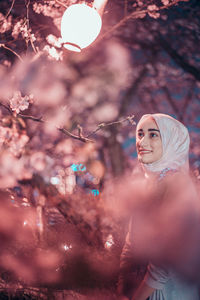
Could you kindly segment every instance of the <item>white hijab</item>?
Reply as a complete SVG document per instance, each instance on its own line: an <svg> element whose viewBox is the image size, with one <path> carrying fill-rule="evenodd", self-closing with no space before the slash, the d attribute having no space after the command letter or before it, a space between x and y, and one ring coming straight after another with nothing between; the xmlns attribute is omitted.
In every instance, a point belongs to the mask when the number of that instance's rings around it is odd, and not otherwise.
<svg viewBox="0 0 200 300"><path fill-rule="evenodd" d="M153 172L159 172L166 168L170 168L187 172L189 171L189 149L190 141L189 134L187 128L183 124L172 117L165 114L157 113L155 114L149 114L143 115L137 125L136 130L137 132L138 125L148 117L153 117L160 131L162 141L163 153L162 157L159 160L149 164L142 164L143 169L146 173Z"/></svg>

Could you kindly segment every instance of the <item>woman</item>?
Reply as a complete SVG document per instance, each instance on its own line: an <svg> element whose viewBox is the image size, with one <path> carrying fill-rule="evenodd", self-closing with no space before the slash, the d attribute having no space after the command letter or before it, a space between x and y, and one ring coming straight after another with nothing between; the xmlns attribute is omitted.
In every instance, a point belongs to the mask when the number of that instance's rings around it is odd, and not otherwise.
<svg viewBox="0 0 200 300"><path fill-rule="evenodd" d="M143 221L150 226L154 235L154 240L158 241L156 245L162 244L162 251L156 248L157 253L152 246L153 242L153 238L145 237L152 261L148 263L147 270L144 278L131 297L132 300L195 300L199 299L197 285L187 282L179 276L181 272L185 275L189 274L191 270L189 264L193 270L199 250L196 243L196 238L199 233L199 215L197 211L198 205L196 201L197 197L189 172L188 154L190 141L188 131L184 125L170 116L163 114L147 114L142 117L139 122L136 129L136 145L138 158L148 182L152 182L152 177L156 187L154 190L154 200L151 199L151 206L156 203L156 214L149 209L149 212L143 215ZM134 240L134 233L137 240L134 228L135 221L133 216L130 222L129 229L125 245L122 252L120 264L122 270L118 288L119 293L122 293L123 281L123 276L126 275L127 266L134 254L134 248L137 248L137 241ZM170 223L174 223L176 227L171 228ZM184 245L184 234L186 238L186 245ZM129 299L126 297L121 295L121 299ZM179 253L176 249L181 246ZM138 221L141 221L141 213ZM183 258L187 264L183 264ZM175 270L181 271L178 274ZM162 212L164 214L159 219Z"/></svg>

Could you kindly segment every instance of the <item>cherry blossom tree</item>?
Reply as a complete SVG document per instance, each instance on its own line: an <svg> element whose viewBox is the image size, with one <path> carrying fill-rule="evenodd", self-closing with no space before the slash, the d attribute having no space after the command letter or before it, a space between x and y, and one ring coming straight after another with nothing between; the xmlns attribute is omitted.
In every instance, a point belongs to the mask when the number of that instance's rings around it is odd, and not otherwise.
<svg viewBox="0 0 200 300"><path fill-rule="evenodd" d="M198 181L200 177L200 152L199 147L200 113L199 98L200 80L199 27L200 13L198 1L163 0L133 1L124 0L108 1L103 14L103 28L99 37L94 43L79 54L67 51L63 48L60 33L61 18L66 8L79 1L67 0L18 0L0 2L0 87L1 91L0 104L0 150L0 187L2 191L2 222L0 226L1 236L6 238L0 255L4 263L1 264L3 284L8 281L14 292L21 289L23 293L28 286L33 286L32 295L37 294L40 287L41 297L59 288L73 294L82 288L94 287L96 299L102 299L102 293L109 293L110 300L115 295L114 288L117 276L119 256L124 239L127 221L123 214L116 216L104 200L110 195L110 203L114 203L112 192L115 188L115 180L127 173L137 169L137 162L135 158L135 124L142 114L160 112L169 114L179 119L189 128L191 136L191 165ZM15 223L22 224L18 228ZM95 288L103 288L97 292Z"/></svg>

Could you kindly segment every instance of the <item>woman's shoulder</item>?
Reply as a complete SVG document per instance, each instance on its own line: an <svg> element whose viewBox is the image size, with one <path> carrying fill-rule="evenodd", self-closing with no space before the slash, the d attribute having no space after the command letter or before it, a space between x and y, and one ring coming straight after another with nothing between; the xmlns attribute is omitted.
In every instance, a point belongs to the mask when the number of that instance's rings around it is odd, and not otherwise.
<svg viewBox="0 0 200 300"><path fill-rule="evenodd" d="M166 168L160 172L157 177L157 182L161 184L161 185L170 186L168 185L178 186L179 184L183 186L186 184L187 185L192 184L192 179L189 173L185 172L175 169L170 168Z"/></svg>
<svg viewBox="0 0 200 300"><path fill-rule="evenodd" d="M161 176L158 180L158 187L159 185L163 187L164 187L165 193L165 195L169 196L170 195L174 197L185 198L191 199L192 198L197 198L197 192L195 184L192 179L190 173L184 172L182 171L170 169L166 171L164 175L159 175Z"/></svg>
<svg viewBox="0 0 200 300"><path fill-rule="evenodd" d="M182 193L181 194L189 188L191 191L191 189L193 185L189 174L186 173L179 170L174 169L170 168L166 168L159 173L157 179L157 183L158 189L160 189L164 191L164 194L162 195L170 195L168 194L175 195Z"/></svg>

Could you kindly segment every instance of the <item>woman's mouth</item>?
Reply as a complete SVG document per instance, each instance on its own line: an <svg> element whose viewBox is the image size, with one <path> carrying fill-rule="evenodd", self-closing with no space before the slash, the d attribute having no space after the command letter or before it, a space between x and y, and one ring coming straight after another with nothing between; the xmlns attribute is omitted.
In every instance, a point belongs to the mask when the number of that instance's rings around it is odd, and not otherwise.
<svg viewBox="0 0 200 300"><path fill-rule="evenodd" d="M152 152L151 150L139 150L139 154L148 154Z"/></svg>

